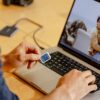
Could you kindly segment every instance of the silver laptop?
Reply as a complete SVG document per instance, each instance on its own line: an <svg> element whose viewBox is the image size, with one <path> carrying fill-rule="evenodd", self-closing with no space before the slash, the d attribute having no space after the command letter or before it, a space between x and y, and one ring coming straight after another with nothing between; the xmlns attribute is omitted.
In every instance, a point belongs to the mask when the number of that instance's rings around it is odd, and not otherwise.
<svg viewBox="0 0 100 100"><path fill-rule="evenodd" d="M22 66L18 68L15 72L16 75L23 79L31 85L35 87L41 91L47 94L51 92L56 86L58 82L59 78L60 78L65 74L69 72L69 71L73 69L77 69L83 71L87 70L91 70L96 77L96 83L98 87L98 91L96 91L93 93L91 93L82 100L100 100L100 60L96 59L97 58L90 54L91 49L90 46L92 31L95 27L96 29L96 21L98 16L100 16L100 1L98 0L98 2L95 0L75 0L73 3L73 5L64 27L63 31L59 40L58 46L47 50L43 50L42 53L49 52L51 56L51 60L45 63L38 62L32 69L27 69L27 67L26 66ZM89 43L86 44L86 40L86 39L90 39L90 40L87 40ZM84 32L86 36L79 34L83 34ZM99 55L96 57L100 56L98 52L97 54Z"/></svg>

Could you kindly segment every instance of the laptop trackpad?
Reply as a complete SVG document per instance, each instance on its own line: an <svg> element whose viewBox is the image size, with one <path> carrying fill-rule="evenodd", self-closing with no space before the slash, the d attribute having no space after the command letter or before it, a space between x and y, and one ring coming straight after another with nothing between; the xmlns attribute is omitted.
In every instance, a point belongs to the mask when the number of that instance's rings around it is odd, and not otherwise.
<svg viewBox="0 0 100 100"><path fill-rule="evenodd" d="M87 96L83 99L81 100L100 100L100 91L99 91L95 93L92 93Z"/></svg>
<svg viewBox="0 0 100 100"><path fill-rule="evenodd" d="M27 73L22 74L22 77L27 81L31 83L35 84L35 86L36 86L42 90L46 93L50 93L56 86L58 81L61 76L58 74L54 72L48 68L39 63L36 65L36 66L29 71L25 72Z"/></svg>

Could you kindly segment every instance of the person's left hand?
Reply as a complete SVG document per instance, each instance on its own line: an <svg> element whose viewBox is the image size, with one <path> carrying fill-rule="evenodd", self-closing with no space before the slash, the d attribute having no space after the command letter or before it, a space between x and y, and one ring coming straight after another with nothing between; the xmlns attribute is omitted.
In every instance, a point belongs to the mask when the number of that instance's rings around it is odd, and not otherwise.
<svg viewBox="0 0 100 100"><path fill-rule="evenodd" d="M33 64L34 63L35 63L40 60L40 52L38 47L33 45L33 44L26 42L22 42L17 48L8 55L6 57L8 63L9 61L9 63L14 65L12 66L20 66L25 64L29 64L27 66L27 68L30 68Z"/></svg>

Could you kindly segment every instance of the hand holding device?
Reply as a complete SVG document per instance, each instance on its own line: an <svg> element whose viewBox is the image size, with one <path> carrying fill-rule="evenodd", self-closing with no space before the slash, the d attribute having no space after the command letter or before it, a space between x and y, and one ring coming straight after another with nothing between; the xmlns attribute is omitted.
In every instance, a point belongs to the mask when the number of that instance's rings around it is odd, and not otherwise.
<svg viewBox="0 0 100 100"><path fill-rule="evenodd" d="M33 44L26 42L22 42L18 47L7 56L7 61L13 65L13 66L17 67L22 66L28 64L28 66L26 67L30 68L32 63L40 60L40 52L37 46L34 46Z"/></svg>

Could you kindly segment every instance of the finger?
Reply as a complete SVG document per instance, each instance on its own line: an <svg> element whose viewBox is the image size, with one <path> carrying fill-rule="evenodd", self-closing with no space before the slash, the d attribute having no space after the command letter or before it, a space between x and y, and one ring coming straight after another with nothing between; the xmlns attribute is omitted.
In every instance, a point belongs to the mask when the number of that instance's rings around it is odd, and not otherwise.
<svg viewBox="0 0 100 100"><path fill-rule="evenodd" d="M87 91L83 93L85 94L81 96L81 99L91 92L95 91L96 89L97 91L97 85L95 84L87 87Z"/></svg>
<svg viewBox="0 0 100 100"><path fill-rule="evenodd" d="M27 68L30 69L34 66L36 65L37 61L34 62L30 61L29 60Z"/></svg>
<svg viewBox="0 0 100 100"><path fill-rule="evenodd" d="M26 41L22 42L19 46L19 48L23 48L26 52L28 50L32 51L37 50L39 53L39 48L35 45L33 45L33 44Z"/></svg>
<svg viewBox="0 0 100 100"><path fill-rule="evenodd" d="M92 75L92 73L89 69L88 71L85 71L80 75L84 78L88 77Z"/></svg>
<svg viewBox="0 0 100 100"><path fill-rule="evenodd" d="M23 61L36 61L40 60L40 55L36 54L26 54L23 59L25 60Z"/></svg>
<svg viewBox="0 0 100 100"><path fill-rule="evenodd" d="M76 69L71 70L70 72L74 73L78 73L82 72Z"/></svg>
<svg viewBox="0 0 100 100"><path fill-rule="evenodd" d="M86 78L86 80L87 84L91 84L95 83L96 79L97 78L93 75L92 75Z"/></svg>
<svg viewBox="0 0 100 100"><path fill-rule="evenodd" d="M34 52L37 54L41 55L39 48L36 46L34 46Z"/></svg>
<svg viewBox="0 0 100 100"><path fill-rule="evenodd" d="M24 47L21 46L16 49L16 50L18 54L24 54L25 52Z"/></svg>
<svg viewBox="0 0 100 100"><path fill-rule="evenodd" d="M26 43L25 46L26 52L27 50L32 51L37 54L40 54L40 51L38 47L37 46L30 43Z"/></svg>
<svg viewBox="0 0 100 100"><path fill-rule="evenodd" d="M28 61L28 65L27 68L29 69L32 63L32 61Z"/></svg>
<svg viewBox="0 0 100 100"><path fill-rule="evenodd" d="M74 69L69 72L70 73L74 74L78 74L82 73L82 72L76 69Z"/></svg>
<svg viewBox="0 0 100 100"><path fill-rule="evenodd" d="M97 90L97 85L95 83L94 85L90 85L88 89L89 93L90 92Z"/></svg>

